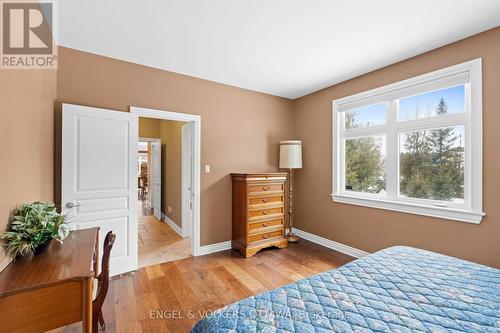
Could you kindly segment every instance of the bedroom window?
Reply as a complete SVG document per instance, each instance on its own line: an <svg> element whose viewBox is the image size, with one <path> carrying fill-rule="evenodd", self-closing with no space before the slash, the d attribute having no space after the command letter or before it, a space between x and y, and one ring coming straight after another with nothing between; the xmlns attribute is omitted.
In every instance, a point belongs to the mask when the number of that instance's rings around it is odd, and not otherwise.
<svg viewBox="0 0 500 333"><path fill-rule="evenodd" d="M333 101L333 201L373 207L479 224L485 215L482 211L482 115L481 58L358 94Z"/></svg>

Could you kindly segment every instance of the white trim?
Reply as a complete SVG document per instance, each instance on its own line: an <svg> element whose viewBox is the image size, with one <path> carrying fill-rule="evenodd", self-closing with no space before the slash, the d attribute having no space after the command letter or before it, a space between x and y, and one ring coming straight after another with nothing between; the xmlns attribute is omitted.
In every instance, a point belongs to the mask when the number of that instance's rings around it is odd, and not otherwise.
<svg viewBox="0 0 500 333"><path fill-rule="evenodd" d="M166 215L163 212L162 214L162 221L166 222L178 235L184 238L187 238L183 236L183 229L180 227Z"/></svg>
<svg viewBox="0 0 500 333"><path fill-rule="evenodd" d="M417 76L363 92L341 98L335 100L339 107L339 112L358 107L368 105L381 103L385 101L418 94L439 89L443 86L449 86L458 85L473 79L473 72L481 68L481 58L477 58L466 62Z"/></svg>
<svg viewBox="0 0 500 333"><path fill-rule="evenodd" d="M323 246L337 251L348 255L356 258L360 258L370 254L370 253L366 252L344 244L336 242L332 240L324 238L320 236L313 234L307 232L293 227L293 233L302 238Z"/></svg>
<svg viewBox="0 0 500 333"><path fill-rule="evenodd" d="M336 202L359 205L458 221L479 224L484 216L482 199L482 59L478 58L473 60L429 73L333 101L332 134L333 147L332 162L332 200ZM397 178L399 166L399 156L397 134L403 131L444 127L444 126L464 126L465 154L464 204L440 201L403 198L399 196L399 182ZM345 190L344 168L345 166L344 139L360 137L370 135L386 135L386 195L378 195L359 193ZM453 84L465 84L465 112L432 118L428 118L411 121L397 121L397 105L393 104L400 98L440 89ZM344 129L344 111L354 108L383 102L387 103L387 124L351 129Z"/></svg>
<svg viewBox="0 0 500 333"><path fill-rule="evenodd" d="M184 238L189 236L191 233L191 227L193 224L193 216L190 212L190 204L191 200L187 186L189 181L193 182L194 176L194 168L191 167L194 165L193 156L193 141L191 138L191 147L188 146L186 142L186 131L190 130L192 139L194 131L193 125L191 122L182 126L181 143L181 182L181 201L182 205L181 212L181 219ZM184 171L189 167L191 174Z"/></svg>
<svg viewBox="0 0 500 333"><path fill-rule="evenodd" d="M192 235L191 236L191 252L193 256L198 256L200 249L200 207L201 187L200 183L201 173L201 116L192 114L173 112L162 110L130 106L130 113L137 115L137 123L139 117L169 120L187 122L193 122L194 128L194 152L194 177L193 192L194 196L193 201L194 202L193 209L193 224L191 228Z"/></svg>
<svg viewBox="0 0 500 333"><path fill-rule="evenodd" d="M334 202L364 206L372 208L377 208L399 212L427 216L437 218L442 218L450 220L475 224L479 224L486 213L479 213L463 210L445 207L441 207L424 205L408 202L397 202L384 199L363 197L359 197L344 195L332 195L333 200Z"/></svg>
<svg viewBox="0 0 500 333"><path fill-rule="evenodd" d="M231 249L231 241L224 241L226 242L222 242L203 246L201 246L199 250L198 255L205 255L213 253Z"/></svg>

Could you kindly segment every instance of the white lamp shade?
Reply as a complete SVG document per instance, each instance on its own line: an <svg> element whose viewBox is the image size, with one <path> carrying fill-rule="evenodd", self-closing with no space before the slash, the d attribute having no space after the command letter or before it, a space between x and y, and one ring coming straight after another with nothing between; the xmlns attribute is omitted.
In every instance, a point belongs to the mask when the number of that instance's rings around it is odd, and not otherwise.
<svg viewBox="0 0 500 333"><path fill-rule="evenodd" d="M302 168L302 142L294 140L293 141L280 141L280 152L279 167L285 169L297 169Z"/></svg>

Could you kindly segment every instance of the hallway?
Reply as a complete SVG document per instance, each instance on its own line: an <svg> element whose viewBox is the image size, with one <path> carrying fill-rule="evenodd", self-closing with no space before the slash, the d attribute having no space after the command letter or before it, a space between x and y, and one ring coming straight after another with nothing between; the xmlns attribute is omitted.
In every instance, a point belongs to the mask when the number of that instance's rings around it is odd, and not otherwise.
<svg viewBox="0 0 500 333"><path fill-rule="evenodd" d="M191 256L191 238L183 238L179 235L165 222L157 220L152 214L151 209L143 204L140 200L138 209L139 215L138 223L139 261L139 267L143 267L186 258Z"/></svg>

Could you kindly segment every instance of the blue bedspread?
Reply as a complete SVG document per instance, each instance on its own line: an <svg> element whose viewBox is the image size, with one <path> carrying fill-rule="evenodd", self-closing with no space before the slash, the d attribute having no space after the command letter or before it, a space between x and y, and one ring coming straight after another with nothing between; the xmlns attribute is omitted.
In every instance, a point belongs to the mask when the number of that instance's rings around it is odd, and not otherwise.
<svg viewBox="0 0 500 333"><path fill-rule="evenodd" d="M316 275L268 292L236 302L199 321L192 330L193 333L220 332L427 332L500 332L500 270L419 249L399 246L386 249L347 264L340 268Z"/></svg>

